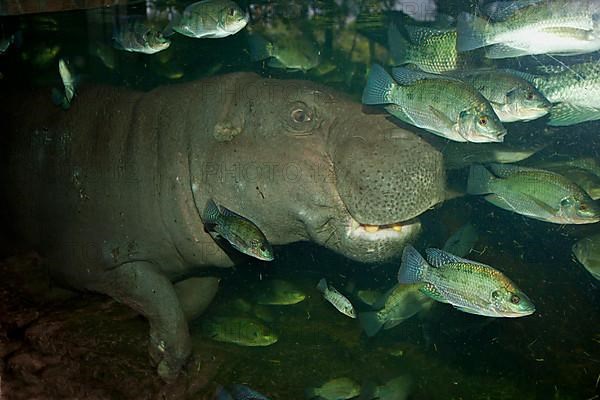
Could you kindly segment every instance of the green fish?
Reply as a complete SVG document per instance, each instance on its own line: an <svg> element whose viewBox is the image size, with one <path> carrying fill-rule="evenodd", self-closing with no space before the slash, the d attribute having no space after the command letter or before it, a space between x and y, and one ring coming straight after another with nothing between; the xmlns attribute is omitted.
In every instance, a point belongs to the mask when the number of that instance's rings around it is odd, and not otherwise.
<svg viewBox="0 0 600 400"><path fill-rule="evenodd" d="M452 235L445 243L442 249L443 251L462 257L468 255L471 251L479 238L478 232L474 225L470 223L467 223L455 231Z"/></svg>
<svg viewBox="0 0 600 400"><path fill-rule="evenodd" d="M371 337L375 335L382 329L390 329L400 324L413 316L431 304L432 300L421 292L421 284L406 285L402 284L396 284L393 288L388 291L380 300L373 305L373 309L379 309L379 311L359 313L358 317L362 327L367 335Z"/></svg>
<svg viewBox="0 0 600 400"><path fill-rule="evenodd" d="M530 83L524 79L505 71L493 70L474 70L470 71L460 72L456 74L461 80L471 85L489 101L496 114L502 122L529 121L542 117L548 113L552 105L549 100Z"/></svg>
<svg viewBox="0 0 600 400"><path fill-rule="evenodd" d="M450 71L466 68L471 62L471 57L466 53L459 53L456 47L457 37L457 33L456 29L434 29L426 27L416 27L405 25L404 27L407 31L410 37L410 41L403 36L394 24L389 24L388 33L388 43L393 59L397 65L413 64L423 71L436 74L441 74Z"/></svg>
<svg viewBox="0 0 600 400"><path fill-rule="evenodd" d="M331 380L316 388L309 388L305 390L305 396L307 399L332 400L342 400L351 399L358 396L360 393L361 389L360 385L351 379L344 377Z"/></svg>
<svg viewBox="0 0 600 400"><path fill-rule="evenodd" d="M392 69L393 79L381 66L374 64L370 73L362 97L362 103L370 105L387 104L386 110L404 122L424 129L430 132L454 141L482 143L491 142L502 142L506 131L488 101L472 87L457 79L404 68Z"/></svg>
<svg viewBox="0 0 600 400"><path fill-rule="evenodd" d="M414 247L408 245L403 252L401 265L398 275L399 283L422 283L422 292L437 301L450 304L461 311L473 314L492 317L520 317L530 315L535 312L535 307L528 297L508 278L499 271L487 265L458 257L438 249L426 249L427 260L424 259Z"/></svg>
<svg viewBox="0 0 600 400"><path fill-rule="evenodd" d="M248 24L249 16L236 3L230 0L203 0L189 5L185 8L181 16L174 19L165 31L165 35L170 35L173 31L192 38L221 38L236 34Z"/></svg>
<svg viewBox="0 0 600 400"><path fill-rule="evenodd" d="M525 216L543 221L561 224L586 224L600 221L600 209L584 190L566 178L556 173L544 170L511 165L491 164L486 167L479 165L471 166L468 182L467 193L477 195L486 194L485 200L499 207Z"/></svg>
<svg viewBox="0 0 600 400"><path fill-rule="evenodd" d="M441 149L444 156L445 165L447 169L461 169L473 164L500 163L513 163L525 160L544 148L546 144L540 145L513 146L502 143L489 143L484 146L478 144L450 142Z"/></svg>
<svg viewBox="0 0 600 400"><path fill-rule="evenodd" d="M546 66L538 68L539 74L533 74L516 71L508 71L527 80L533 84L550 102L554 103L550 111L549 126L567 126L600 119L600 65L596 61L565 66Z"/></svg>
<svg viewBox="0 0 600 400"><path fill-rule="evenodd" d="M600 280L600 235L597 234L580 240L572 247L573 253L577 259L596 280Z"/></svg>
<svg viewBox="0 0 600 400"><path fill-rule="evenodd" d="M570 55L583 54L600 50L600 3L596 0L516 0L495 2L487 5L489 19L465 13L459 14L457 27L458 33L457 47L460 52L485 47L487 57L495 59L540 54Z"/></svg>
<svg viewBox="0 0 600 400"><path fill-rule="evenodd" d="M293 305L301 302L306 298L306 294L291 283L283 280L276 279L272 279L260 286L256 298L256 303L263 305Z"/></svg>
<svg viewBox="0 0 600 400"><path fill-rule="evenodd" d="M265 236L257 226L251 221L246 218L231 211L224 207L219 208L212 199L207 202L206 208L203 213L202 219L208 231L213 233L227 240L234 248L243 253L261 260L268 261L272 261L274 257L272 248Z"/></svg>
<svg viewBox="0 0 600 400"><path fill-rule="evenodd" d="M541 163L535 164L538 167L543 169L566 168L572 167L584 170L600 178L600 163L597 158L589 157L573 158L570 156L558 155L558 159L549 160Z"/></svg>
<svg viewBox="0 0 600 400"><path fill-rule="evenodd" d="M121 19L115 27L113 34L113 47L120 50L124 50L130 52L134 52L146 54L154 54L168 48L171 44L170 40L164 37L162 33L153 27L146 21L138 17L127 17Z"/></svg>
<svg viewBox="0 0 600 400"><path fill-rule="evenodd" d="M314 43L302 37L293 36L291 37L279 37L277 41L269 41L259 34L255 33L249 36L249 44L251 57L253 61L258 61L267 60L268 67L286 69L292 71L308 71L318 66L319 62L320 52Z"/></svg>
<svg viewBox="0 0 600 400"><path fill-rule="evenodd" d="M271 329L259 322L253 319L242 317L220 317L204 321L202 328L204 334L216 341L236 344L241 346L260 347L272 345L278 341L278 337Z"/></svg>
<svg viewBox="0 0 600 400"><path fill-rule="evenodd" d="M377 290L369 289L361 289L363 290L358 290L356 293L356 297L361 301L366 304L370 306L372 306L382 297L383 293Z"/></svg>
<svg viewBox="0 0 600 400"><path fill-rule="evenodd" d="M392 379L380 386L370 385L366 385L366 387L361 395L360 399L395 400L403 400L407 399L410 393L412 382L411 377L404 375Z"/></svg>

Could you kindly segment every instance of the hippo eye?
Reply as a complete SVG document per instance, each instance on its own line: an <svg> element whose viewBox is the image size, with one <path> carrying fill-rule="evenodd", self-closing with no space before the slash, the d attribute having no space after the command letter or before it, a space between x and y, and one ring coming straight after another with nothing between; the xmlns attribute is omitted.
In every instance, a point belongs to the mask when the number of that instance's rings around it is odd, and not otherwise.
<svg viewBox="0 0 600 400"><path fill-rule="evenodd" d="M511 303L514 304L519 304L520 300L520 297L516 295L513 294L510 299Z"/></svg>
<svg viewBox="0 0 600 400"><path fill-rule="evenodd" d="M310 115L307 114L305 110L298 108L299 109L294 109L291 113L291 117L295 122L300 123L309 122L311 119Z"/></svg>
<svg viewBox="0 0 600 400"><path fill-rule="evenodd" d="M488 123L488 117L486 116L480 116L479 120L479 124L483 126L486 126Z"/></svg>

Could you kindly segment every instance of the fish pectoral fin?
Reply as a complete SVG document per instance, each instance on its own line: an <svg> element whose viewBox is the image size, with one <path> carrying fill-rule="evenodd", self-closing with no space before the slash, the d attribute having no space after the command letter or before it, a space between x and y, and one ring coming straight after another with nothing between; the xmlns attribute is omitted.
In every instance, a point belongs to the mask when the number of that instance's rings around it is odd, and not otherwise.
<svg viewBox="0 0 600 400"><path fill-rule="evenodd" d="M454 126L454 121L453 121L445 114L443 112L432 106L429 106L430 111L432 112L434 116L438 119L441 124L445 128L449 130L452 130Z"/></svg>
<svg viewBox="0 0 600 400"><path fill-rule="evenodd" d="M552 107L550 114L550 118L547 125L556 126L568 126L588 121L600 119L600 109L575 105L568 103L558 103Z"/></svg>
<svg viewBox="0 0 600 400"><path fill-rule="evenodd" d="M384 107L385 110L396 117L405 122L414 125L416 125L417 122L407 113L406 112L403 107L400 106L395 104L391 104Z"/></svg>
<svg viewBox="0 0 600 400"><path fill-rule="evenodd" d="M511 192L507 194L491 194L485 197L486 200L497 207L523 215L538 219L546 220L554 217L557 211L536 199L524 194Z"/></svg>
<svg viewBox="0 0 600 400"><path fill-rule="evenodd" d="M428 284L424 285L419 289L422 293L436 301L444 303L448 303L448 301L443 295L434 285L430 284Z"/></svg>
<svg viewBox="0 0 600 400"><path fill-rule="evenodd" d="M495 44L485 48L485 55L487 58L494 59L510 58L524 56L529 54L529 50L515 48L505 44L499 43L500 44Z"/></svg>

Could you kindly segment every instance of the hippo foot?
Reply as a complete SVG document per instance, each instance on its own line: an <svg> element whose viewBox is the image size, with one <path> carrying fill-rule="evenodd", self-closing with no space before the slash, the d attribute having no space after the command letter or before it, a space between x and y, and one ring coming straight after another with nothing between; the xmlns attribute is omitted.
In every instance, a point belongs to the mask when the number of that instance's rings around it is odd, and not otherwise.
<svg viewBox="0 0 600 400"><path fill-rule="evenodd" d="M149 348L149 354L153 364L156 366L158 375L165 381L168 383L175 381L179 374L182 368L188 360L191 353L191 347L186 345L178 345L179 349L169 348L164 340L158 339L151 334Z"/></svg>

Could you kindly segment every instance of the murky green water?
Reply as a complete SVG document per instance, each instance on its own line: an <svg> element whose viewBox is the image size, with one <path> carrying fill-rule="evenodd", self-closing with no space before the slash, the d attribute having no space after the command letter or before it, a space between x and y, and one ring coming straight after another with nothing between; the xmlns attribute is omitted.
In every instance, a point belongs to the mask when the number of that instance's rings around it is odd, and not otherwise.
<svg viewBox="0 0 600 400"><path fill-rule="evenodd" d="M564 226L535 221L496 208L477 197L459 197L436 207L422 216L424 228L415 248L440 247L453 231L470 220L481 234L471 258L498 267L528 293L538 309L534 315L516 319L493 319L466 314L440 303L394 328L367 339L357 321L344 317L323 300L315 285L323 276L344 293L350 293L348 285L385 291L396 283L398 264L361 265L305 243L277 249L277 260L267 266L258 262L240 266L222 280L222 289L205 317L245 314L229 305L240 297L252 303L258 282L271 278L286 279L304 290L309 298L292 306L267 306L267 324L280 335L277 344L262 348L247 348L226 344L214 344L237 360L218 371L219 383L243 382L275 399L302 399L305 387L318 385L331 378L347 376L361 383L381 383L400 375L409 375L413 383L409 399L591 399L598 398L600 366L600 285L575 261L570 248L578 239L599 232L598 225ZM237 71L253 71L266 77L306 79L332 86L359 99L371 63L388 64L386 30L390 19L406 20L380 1L312 1L240 2L240 6L251 9L249 27L234 36L216 40L195 39L174 35L169 49L153 55L130 53L111 48L112 23L115 16L146 15L146 3L85 11L0 17L0 31L4 36L19 31L23 38L0 56L1 85L14 88L45 87L62 87L57 65L58 58L67 58L84 84L104 83L142 90ZM542 161L558 153L600 159L599 121L549 130L543 120L522 124L510 124L508 142L519 146L547 145L535 158ZM252 61L247 37L250 33L262 32L301 47L304 39L320 50L320 65L307 71L289 71ZM440 1L435 9L424 8L426 16L441 13L452 15L471 8L467 1ZM558 62L545 55L502 62L503 66L519 67ZM465 169L449 172L450 185L464 185ZM190 326L197 349L203 349L200 321ZM184 6L182 1L160 1L155 4L157 10ZM561 59L563 63L600 58L596 53L583 57ZM370 308L350 296L360 311ZM433 140L443 151L446 144Z"/></svg>

